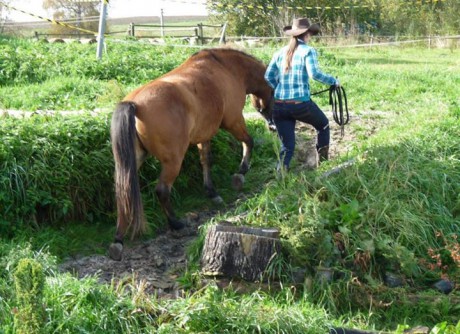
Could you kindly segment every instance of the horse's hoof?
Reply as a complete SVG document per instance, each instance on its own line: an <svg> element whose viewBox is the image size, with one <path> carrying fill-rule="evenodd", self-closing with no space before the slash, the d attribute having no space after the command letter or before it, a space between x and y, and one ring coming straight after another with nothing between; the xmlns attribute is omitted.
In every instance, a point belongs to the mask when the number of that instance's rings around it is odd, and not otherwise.
<svg viewBox="0 0 460 334"><path fill-rule="evenodd" d="M213 196L212 201L217 204L222 204L224 202L221 196L218 195L214 197Z"/></svg>
<svg viewBox="0 0 460 334"><path fill-rule="evenodd" d="M169 220L169 225L172 230L179 230L183 229L186 225L181 221L177 219L173 219L175 220Z"/></svg>
<svg viewBox="0 0 460 334"><path fill-rule="evenodd" d="M112 243L109 248L109 257L114 260L117 261L121 261L122 257L123 249L123 245L120 243Z"/></svg>
<svg viewBox="0 0 460 334"><path fill-rule="evenodd" d="M239 191L243 188L244 182L245 179L243 174L242 174L237 173L232 176L232 185L233 189Z"/></svg>

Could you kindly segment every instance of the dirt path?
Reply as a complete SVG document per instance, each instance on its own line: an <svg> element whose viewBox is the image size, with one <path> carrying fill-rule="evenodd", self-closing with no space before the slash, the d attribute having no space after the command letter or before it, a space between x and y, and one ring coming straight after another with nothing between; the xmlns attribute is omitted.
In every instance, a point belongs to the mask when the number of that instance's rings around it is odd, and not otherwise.
<svg viewBox="0 0 460 334"><path fill-rule="evenodd" d="M136 287L142 287L145 291L156 294L160 297L169 298L177 297L181 292L179 285L176 280L187 266L186 248L196 239L199 226L205 223L217 213L215 210L210 212L189 213L186 218L189 225L185 233L180 233L168 231L151 240L125 245L122 261L113 261L108 256L96 255L70 259L60 266L60 270L72 272L79 277L98 275L100 283L110 283L113 279L124 284L129 284ZM360 115L350 116L350 124L346 126L344 137L340 133L340 128L331 120L331 141L330 160L347 153L358 138L367 138L371 136L387 123L386 113L367 112ZM315 168L316 164L315 141L315 132L313 128L307 125L299 124L297 130L297 144L295 158L298 162L296 169L309 168ZM261 116L256 114L249 114L248 118Z"/></svg>

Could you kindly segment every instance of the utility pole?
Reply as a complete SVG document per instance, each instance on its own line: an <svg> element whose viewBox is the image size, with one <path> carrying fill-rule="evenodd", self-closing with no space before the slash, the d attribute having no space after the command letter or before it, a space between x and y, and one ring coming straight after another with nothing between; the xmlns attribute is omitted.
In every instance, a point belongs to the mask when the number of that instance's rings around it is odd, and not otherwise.
<svg viewBox="0 0 460 334"><path fill-rule="evenodd" d="M106 22L107 10L107 5L109 0L102 0L101 7L100 15L99 26L97 41L98 42L97 47L97 59L100 60L102 56L102 51L104 44L104 39Z"/></svg>
<svg viewBox="0 0 460 334"><path fill-rule="evenodd" d="M160 25L161 37L164 37L164 24L163 9L161 9L160 12Z"/></svg>
<svg viewBox="0 0 460 334"><path fill-rule="evenodd" d="M77 22L76 26L79 28L81 28L82 11L81 2L78 2L77 5ZM79 39L80 37L80 30L77 30L77 33Z"/></svg>

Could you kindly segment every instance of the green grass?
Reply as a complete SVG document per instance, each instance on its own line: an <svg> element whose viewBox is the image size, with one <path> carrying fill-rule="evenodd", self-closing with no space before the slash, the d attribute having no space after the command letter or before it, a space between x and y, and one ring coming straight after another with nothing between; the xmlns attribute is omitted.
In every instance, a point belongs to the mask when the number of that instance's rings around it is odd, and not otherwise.
<svg viewBox="0 0 460 334"><path fill-rule="evenodd" d="M94 46L36 44L18 40L0 40L0 107L30 110L45 109L66 110L103 108L100 114L63 117L35 116L29 119L2 118L0 126L0 207L2 214L0 221L0 332L12 333L17 302L13 286L14 269L21 258L32 258L41 264L46 275L43 299L47 316L45 332L138 333L215 333L325 333L332 325L402 332L403 328L424 325L433 327L433 333L460 333L457 289L446 297L430 287L443 276L459 282L460 162L460 71L459 50L409 48L347 49L323 50L320 60L323 70L338 76L347 91L351 114L366 115L376 111L386 114L377 134L370 138L360 135L345 156L324 164L317 171L297 171L278 178L273 171L276 160L277 139L260 120L249 122L249 129L257 141L251 170L248 174L244 200L239 200L230 208L225 208L205 226L244 212L247 221L256 226L274 226L281 230L283 253L272 266L269 279L282 281L282 289L239 293L232 288L221 290L212 285L202 288L197 286L198 265L205 229L190 248L189 269L179 281L186 287L186 297L175 300L158 300L146 294L140 285L100 286L94 277L81 280L56 272L56 263L69 254L91 254L104 252L113 235L115 218L112 189L112 164L108 135L111 106L125 93L173 68L195 50L158 47L136 43L109 45L109 55L101 62L95 61ZM183 172L174 187L173 200L180 216L188 211L209 208L209 203L201 190L201 174L196 149L192 148L185 159ZM237 169L241 146L223 131L213 142L215 185L229 205L238 195L229 187L229 176ZM159 167L154 159L149 159L141 172L142 191L149 221L163 221L153 190ZM327 264L336 269L337 279L327 286L315 281L315 267L320 264ZM402 288L388 288L382 282L387 270L402 275L408 284ZM352 157L356 162L339 174L324 179L321 174ZM254 55L268 63L274 48L252 50ZM299 273L305 273L304 283L292 285L292 278ZM320 106L327 106L328 100L322 96L315 99ZM158 223L152 225L153 231L145 237L153 237ZM324 88L314 83L312 91Z"/></svg>

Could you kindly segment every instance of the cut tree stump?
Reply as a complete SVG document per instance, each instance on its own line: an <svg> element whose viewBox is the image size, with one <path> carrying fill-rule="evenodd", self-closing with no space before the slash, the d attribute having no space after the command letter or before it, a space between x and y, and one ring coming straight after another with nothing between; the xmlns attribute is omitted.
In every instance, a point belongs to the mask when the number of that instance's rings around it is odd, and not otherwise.
<svg viewBox="0 0 460 334"><path fill-rule="evenodd" d="M253 281L260 280L269 263L279 254L280 249L279 230L270 228L258 228L242 226L235 226L228 222L221 222L220 224L210 227L206 235L202 258L201 261L203 273L208 276L224 276L233 278L237 277L249 281Z"/></svg>

